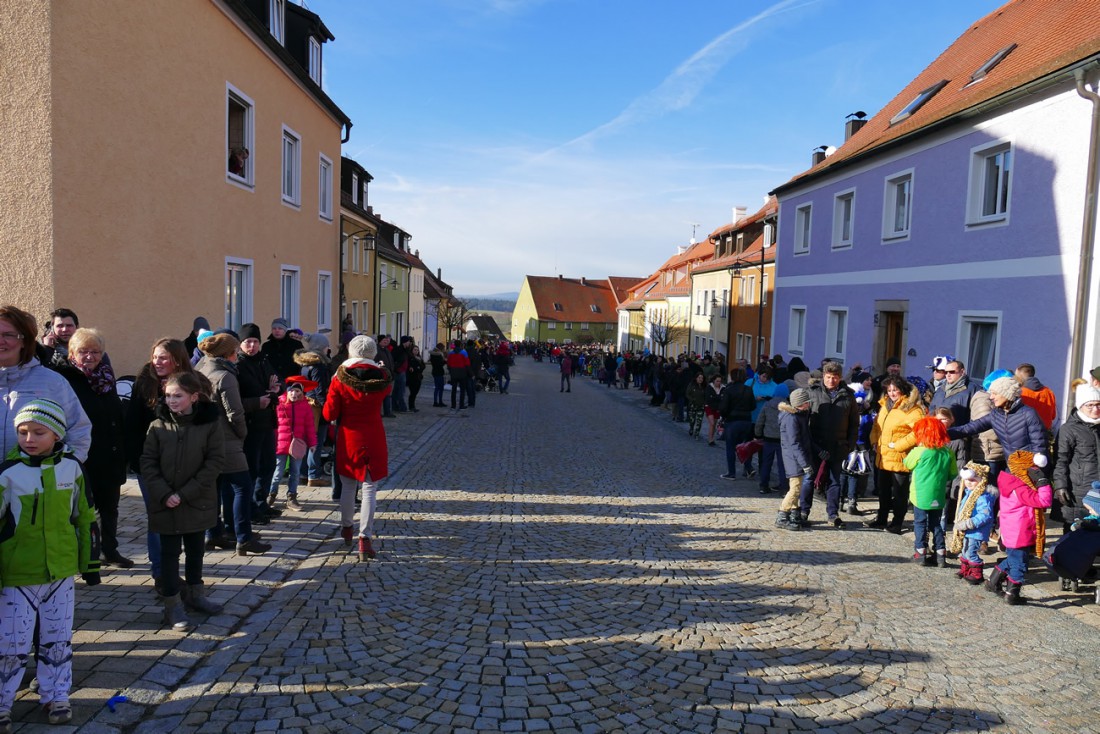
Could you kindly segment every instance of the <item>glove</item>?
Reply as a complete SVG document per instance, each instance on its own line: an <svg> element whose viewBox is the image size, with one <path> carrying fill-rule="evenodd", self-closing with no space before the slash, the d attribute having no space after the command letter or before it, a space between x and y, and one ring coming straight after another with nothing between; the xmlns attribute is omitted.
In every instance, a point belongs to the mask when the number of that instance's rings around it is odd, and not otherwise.
<svg viewBox="0 0 1100 734"><path fill-rule="evenodd" d="M87 586L95 586L101 583L100 573L97 571L84 573L82 574L82 578Z"/></svg>
<svg viewBox="0 0 1100 734"><path fill-rule="evenodd" d="M1055 491L1055 494L1060 504L1066 507L1074 507L1075 505L1073 495L1067 490L1063 488Z"/></svg>
<svg viewBox="0 0 1100 734"><path fill-rule="evenodd" d="M812 467L804 467L802 470L802 474L807 478L812 477L813 473Z"/></svg>
<svg viewBox="0 0 1100 734"><path fill-rule="evenodd" d="M895 444L892 442L891 441L888 445L888 448L893 449L895 448Z"/></svg>
<svg viewBox="0 0 1100 734"><path fill-rule="evenodd" d="M972 518L966 518L961 520L955 524L955 529L963 531L972 530L974 526Z"/></svg>
<svg viewBox="0 0 1100 734"><path fill-rule="evenodd" d="M1034 465L1038 467L1043 468L1047 466L1048 461L1047 457L1043 454L1038 454L1038 453L1033 456L1033 461Z"/></svg>
<svg viewBox="0 0 1100 734"><path fill-rule="evenodd" d="M1027 473L1029 478L1035 486L1037 488L1050 485L1050 480L1045 475L1040 468L1036 466L1028 467Z"/></svg>
<svg viewBox="0 0 1100 734"><path fill-rule="evenodd" d="M823 449L818 452L818 458L824 461L828 461L830 458L830 451Z"/></svg>

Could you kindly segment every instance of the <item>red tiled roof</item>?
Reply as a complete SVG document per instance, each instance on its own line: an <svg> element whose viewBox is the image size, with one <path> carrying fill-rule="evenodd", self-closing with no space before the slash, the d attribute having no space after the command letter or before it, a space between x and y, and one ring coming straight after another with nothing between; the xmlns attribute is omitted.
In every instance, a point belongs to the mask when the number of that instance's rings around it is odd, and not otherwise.
<svg viewBox="0 0 1100 734"><path fill-rule="evenodd" d="M763 232L738 255L728 255L708 263L704 266L698 268L693 272L698 273L713 272L733 267L735 263L739 261L745 266L760 265L760 253L763 246ZM764 263L774 263L776 250L774 246L764 251Z"/></svg>
<svg viewBox="0 0 1100 734"><path fill-rule="evenodd" d="M976 22L831 156L821 163L777 188L778 192L885 145L912 135L1085 59L1100 53L1100 8L1095 0L1013 0ZM947 84L909 116L891 126L890 121L925 90L942 81ZM998 52L1012 44L1017 45L979 81L971 84L971 76Z"/></svg>
<svg viewBox="0 0 1100 734"><path fill-rule="evenodd" d="M613 295L617 304L622 304L624 300L628 298L629 290L646 279L643 277L633 277L609 276L608 281L612 289Z"/></svg>
<svg viewBox="0 0 1100 734"><path fill-rule="evenodd" d="M708 238L708 243L710 237L719 237L729 233L737 231L777 213L778 209L778 203L775 195L769 195L765 203L759 210L752 214L746 216L735 223L727 224L721 226L712 231Z"/></svg>
<svg viewBox="0 0 1100 734"><path fill-rule="evenodd" d="M526 277L539 320L553 321L610 322L617 321L616 303L611 284L606 280L578 279L528 275ZM555 309L555 304L560 304L561 310ZM599 311L591 310L594 304Z"/></svg>

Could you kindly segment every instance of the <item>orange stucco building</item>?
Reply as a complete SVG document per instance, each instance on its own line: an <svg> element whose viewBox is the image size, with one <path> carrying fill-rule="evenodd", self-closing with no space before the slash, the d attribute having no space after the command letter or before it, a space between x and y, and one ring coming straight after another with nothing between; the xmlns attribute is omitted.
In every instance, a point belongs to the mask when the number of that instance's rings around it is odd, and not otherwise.
<svg viewBox="0 0 1100 734"><path fill-rule="evenodd" d="M206 316L214 328L256 321L265 332L272 319L282 315L307 332L338 326L336 294L339 261L339 150L352 122L321 89L321 48L333 37L315 14L283 0L101 0L91 3L56 0L0 2L0 53L19 62L0 65L7 112L0 116L0 298L42 317L59 305L75 309L83 325L101 328L119 374L135 371L147 358L150 344L161 335L185 337L195 316Z"/></svg>

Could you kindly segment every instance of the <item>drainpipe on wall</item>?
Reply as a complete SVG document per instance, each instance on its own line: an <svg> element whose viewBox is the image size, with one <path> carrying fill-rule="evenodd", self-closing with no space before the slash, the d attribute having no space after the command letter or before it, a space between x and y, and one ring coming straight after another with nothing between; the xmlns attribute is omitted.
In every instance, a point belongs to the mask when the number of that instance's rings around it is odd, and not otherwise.
<svg viewBox="0 0 1100 734"><path fill-rule="evenodd" d="M1092 110L1081 244L1080 265L1072 336L1069 380L1085 374L1084 355L1089 297L1092 284L1091 267L1095 245L1095 226L1097 214L1097 176L1100 165L1100 96L1086 87L1086 67L1075 70L1074 75L1078 94L1092 103ZM1074 396L1069 393L1065 417L1069 416L1074 406Z"/></svg>

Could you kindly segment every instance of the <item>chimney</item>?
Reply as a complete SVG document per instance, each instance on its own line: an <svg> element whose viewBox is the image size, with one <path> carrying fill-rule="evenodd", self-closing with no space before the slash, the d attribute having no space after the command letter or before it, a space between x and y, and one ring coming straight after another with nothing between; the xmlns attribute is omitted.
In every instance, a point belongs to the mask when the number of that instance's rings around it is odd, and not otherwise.
<svg viewBox="0 0 1100 734"><path fill-rule="evenodd" d="M861 110L847 114L844 131L844 140L846 141L862 128L866 123L866 113Z"/></svg>
<svg viewBox="0 0 1100 734"><path fill-rule="evenodd" d="M441 281L442 282L441 272L441 268L437 268L437 280Z"/></svg>
<svg viewBox="0 0 1100 734"><path fill-rule="evenodd" d="M373 214L373 206L367 206L366 209L367 213L369 214Z"/></svg>
<svg viewBox="0 0 1100 734"><path fill-rule="evenodd" d="M586 285L586 278L587 277L583 276L580 278L580 282L582 286Z"/></svg>
<svg viewBox="0 0 1100 734"><path fill-rule="evenodd" d="M558 277L560 282L561 281L565 279L564 278L563 274L559 273Z"/></svg>
<svg viewBox="0 0 1100 734"><path fill-rule="evenodd" d="M824 149L814 149L812 156L812 161L811 166L816 166L824 161L826 157L826 153Z"/></svg>
<svg viewBox="0 0 1100 734"><path fill-rule="evenodd" d="M414 255L417 258L419 258L419 249L415 250Z"/></svg>
<svg viewBox="0 0 1100 734"><path fill-rule="evenodd" d="M747 206L735 206L733 209L733 214L732 223L735 224L746 217L747 213Z"/></svg>

